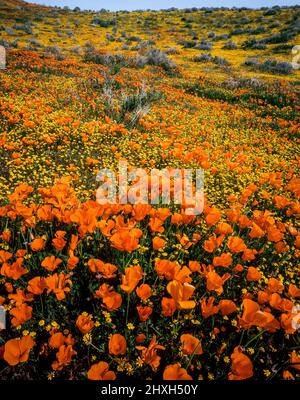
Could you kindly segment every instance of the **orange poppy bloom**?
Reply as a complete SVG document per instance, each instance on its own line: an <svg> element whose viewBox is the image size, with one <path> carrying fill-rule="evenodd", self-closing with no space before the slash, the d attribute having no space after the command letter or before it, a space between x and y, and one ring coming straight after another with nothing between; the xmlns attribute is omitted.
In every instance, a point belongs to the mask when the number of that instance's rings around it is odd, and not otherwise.
<svg viewBox="0 0 300 400"><path fill-rule="evenodd" d="M231 380L243 380L251 378L253 375L253 368L252 363L248 356L244 355L241 350L239 346L236 346L233 353L231 356L232 364L232 371L233 372L229 373L228 379Z"/></svg>
<svg viewBox="0 0 300 400"><path fill-rule="evenodd" d="M271 293L282 293L283 289L284 291L284 286L279 280L274 278L270 278L268 281L268 291Z"/></svg>
<svg viewBox="0 0 300 400"><path fill-rule="evenodd" d="M300 289L295 286L296 285L290 284L289 287L288 292L288 296L292 297L296 297L296 298L300 297Z"/></svg>
<svg viewBox="0 0 300 400"><path fill-rule="evenodd" d="M52 366L53 370L57 370L59 371L70 364L72 360L72 356L76 355L78 353L77 352L73 350L72 345L63 345L59 347L59 350L56 355L56 360L52 364Z"/></svg>
<svg viewBox="0 0 300 400"><path fill-rule="evenodd" d="M75 256L74 257L73 251L70 250L69 253L69 257L67 262L67 266L69 270L73 270L77 265L79 262L79 258Z"/></svg>
<svg viewBox="0 0 300 400"><path fill-rule="evenodd" d="M62 262L63 261L59 258L55 258L55 256L51 255L53 256L49 256L44 259L41 264L43 267L49 271L53 271L57 269L58 267Z"/></svg>
<svg viewBox="0 0 300 400"><path fill-rule="evenodd" d="M180 339L182 346L182 350L183 354L188 355L193 355L191 354L199 355L203 353L203 352L200 340L190 334L185 334L181 335Z"/></svg>
<svg viewBox="0 0 300 400"><path fill-rule="evenodd" d="M3 358L9 365L14 366L20 363L26 362L29 357L30 351L36 343L29 334L28 336L23 336L22 338L12 339L6 342L4 346L4 351Z"/></svg>
<svg viewBox="0 0 300 400"><path fill-rule="evenodd" d="M162 249L165 246L166 242L166 241L161 238L157 236L153 238L152 243L153 249L156 250Z"/></svg>
<svg viewBox="0 0 300 400"><path fill-rule="evenodd" d="M141 354L141 358L145 364L147 364L151 366L152 370L156 371L159 365L160 365L160 361L161 357L157 355L157 350L165 350L165 347L157 344L156 341L156 336L153 336L149 345L148 348L143 346L136 346L136 348L142 352Z"/></svg>
<svg viewBox="0 0 300 400"><path fill-rule="evenodd" d="M179 264L177 262L173 262L168 260L164 260L158 259L155 263L155 268L158 275L163 276L167 279L170 280L176 280L182 283L186 282L190 283L192 280L190 276L192 272L188 267L184 266L181 268Z"/></svg>
<svg viewBox="0 0 300 400"><path fill-rule="evenodd" d="M163 380L192 380L192 377L187 373L186 369L182 368L181 368L180 364L177 363L177 364L168 365L165 369L163 375Z"/></svg>
<svg viewBox="0 0 300 400"><path fill-rule="evenodd" d="M143 284L136 288L136 293L140 299L141 298L144 301L151 297L152 293L151 287L147 284Z"/></svg>
<svg viewBox="0 0 300 400"><path fill-rule="evenodd" d="M259 305L255 302L250 299L243 299L243 305L244 309L242 317L239 320L239 326L243 328L243 329L247 329L252 326L256 326L261 327L272 332L280 328L280 324L271 313L261 311Z"/></svg>
<svg viewBox="0 0 300 400"><path fill-rule="evenodd" d="M167 317L168 316L172 316L177 309L176 304L176 303L172 298L168 298L164 297L163 298L161 302L163 315Z"/></svg>
<svg viewBox="0 0 300 400"><path fill-rule="evenodd" d="M35 239L31 242L30 246L32 250L32 251L37 252L43 250L45 246L45 240L41 238L37 238Z"/></svg>
<svg viewBox="0 0 300 400"><path fill-rule="evenodd" d="M52 241L52 243L54 247L57 251L62 251L65 246L67 242L64 238L66 234L66 232L64 231L58 231L55 233L55 237Z"/></svg>
<svg viewBox="0 0 300 400"><path fill-rule="evenodd" d="M120 287L123 291L127 293L131 293L136 287L143 276L143 272L140 266L139 265L135 265L128 268L125 268L125 275L122 275L122 283Z"/></svg>
<svg viewBox="0 0 300 400"><path fill-rule="evenodd" d="M200 300L201 310L202 315L204 318L208 318L208 317L217 313L218 313L219 309L220 308L216 305L214 305L214 297L211 296L206 303L206 299L204 299L204 298Z"/></svg>
<svg viewBox="0 0 300 400"><path fill-rule="evenodd" d="M27 290L32 293L36 295L41 295L46 288L47 287L46 284L45 278L37 276L29 281L28 282Z"/></svg>
<svg viewBox="0 0 300 400"><path fill-rule="evenodd" d="M55 273L55 274L46 278L45 279L47 287L47 292L48 294L52 292L55 294L57 299L62 300L66 298L65 294L69 292L70 292L70 287L66 286L72 284L71 280L69 279L70 275L71 274L65 275L64 273L60 273L59 275Z"/></svg>
<svg viewBox="0 0 300 400"><path fill-rule="evenodd" d="M130 230L126 228L122 229L120 229L110 237L110 241L111 241L113 247L121 251L124 251L131 252L137 249L139 245L139 239L142 235L142 231L140 229L134 228Z"/></svg>
<svg viewBox="0 0 300 400"><path fill-rule="evenodd" d="M110 337L109 342L109 354L116 355L123 355L126 353L127 345L125 337L119 334L114 334Z"/></svg>
<svg viewBox="0 0 300 400"><path fill-rule="evenodd" d="M249 237L252 238L260 238L264 236L265 234L264 230L261 229L257 224L253 222L252 225L251 232L250 230Z"/></svg>
<svg viewBox="0 0 300 400"><path fill-rule="evenodd" d="M11 257L12 259L13 254L9 252L2 250L0 250L0 263L6 263Z"/></svg>
<svg viewBox="0 0 300 400"><path fill-rule="evenodd" d="M230 253L224 253L220 256L217 256L213 258L213 265L216 267L220 266L224 267L228 267L232 264L233 260L232 257Z"/></svg>
<svg viewBox="0 0 300 400"><path fill-rule="evenodd" d="M231 252L233 253L237 253L245 251L247 247L246 246L243 240L237 236L231 236L228 241L228 243L227 245Z"/></svg>
<svg viewBox="0 0 300 400"><path fill-rule="evenodd" d="M195 287L187 283L182 283L178 281L174 280L167 285L167 290L175 302L176 304L177 309L190 309L194 308L196 304L195 301L189 300L192 295L193 295L195 288Z"/></svg>
<svg viewBox="0 0 300 400"><path fill-rule="evenodd" d="M283 238L283 234L279 229L272 227L271 226L268 230L268 241L274 242L276 243L282 240Z"/></svg>
<svg viewBox="0 0 300 400"><path fill-rule="evenodd" d="M295 349L290 355L290 359L291 367L300 371L300 356L296 353Z"/></svg>
<svg viewBox="0 0 300 400"><path fill-rule="evenodd" d="M222 276L222 277L219 275L214 271L209 271L206 276L207 279L206 284L207 290L211 291L215 291L216 293L221 294L223 293L223 284L229 279L231 275L227 273Z"/></svg>
<svg viewBox="0 0 300 400"><path fill-rule="evenodd" d="M7 277L12 279L17 280L22 276L27 273L28 273L28 270L23 267L22 264L24 259L22 258L18 258L15 262L11 264L11 265L5 262L2 266L0 272L3 275Z"/></svg>
<svg viewBox="0 0 300 400"><path fill-rule="evenodd" d="M219 307L221 312L223 316L231 314L237 311L237 308L234 302L230 300L229 300L224 299L219 302Z"/></svg>
<svg viewBox="0 0 300 400"><path fill-rule="evenodd" d="M141 343L144 342L145 338L146 340L146 335L141 333L142 334L138 334L135 339L137 343Z"/></svg>
<svg viewBox="0 0 300 400"><path fill-rule="evenodd" d="M85 334L89 332L93 329L94 325L94 323L91 315L85 315L85 313L84 313L80 315L79 315L76 321L76 325L77 327L81 332L81 333Z"/></svg>
<svg viewBox="0 0 300 400"><path fill-rule="evenodd" d="M77 223L79 226L78 231L80 235L81 238L85 236L86 233L93 233L97 225L97 218L99 210L98 206L96 207L91 206L86 209L80 209L75 211L75 213L70 216L70 220L73 222Z"/></svg>
<svg viewBox="0 0 300 400"><path fill-rule="evenodd" d="M116 376L114 372L109 370L109 366L108 363L102 361L98 363L93 365L92 365L88 372L88 379L91 380L115 380Z"/></svg>
<svg viewBox="0 0 300 400"><path fill-rule="evenodd" d="M49 340L49 345L51 348L55 348L59 349L65 342L65 337L61 332L57 332L52 335L51 336Z"/></svg>
<svg viewBox="0 0 300 400"><path fill-rule="evenodd" d="M242 257L242 260L247 261L251 261L255 259L256 255L258 252L254 249L250 249L246 248L248 249L244 250Z"/></svg>
<svg viewBox="0 0 300 400"><path fill-rule="evenodd" d="M221 217L221 213L216 207L212 207L209 211L205 218L206 222L208 226L211 226L215 224L219 221Z"/></svg>
<svg viewBox="0 0 300 400"><path fill-rule="evenodd" d="M193 272L199 272L201 271L201 267L199 263L200 262L194 261L189 261L189 266L188 264L189 269Z"/></svg>
<svg viewBox="0 0 300 400"><path fill-rule="evenodd" d="M262 274L254 267L250 266L248 269L247 276L246 274L246 279L251 282L252 281L258 281L262 278Z"/></svg>
<svg viewBox="0 0 300 400"><path fill-rule="evenodd" d="M32 307L31 307L24 303L20 303L22 304L18 304L15 308L12 308L9 312L13 317L11 321L12 325L15 327L21 325L32 318Z"/></svg>
<svg viewBox="0 0 300 400"><path fill-rule="evenodd" d="M118 309L121 306L122 302L122 296L118 293L113 290L108 285L104 284L98 288L100 289L96 291L95 294L96 297L102 298L103 302L108 310L111 311Z"/></svg>
<svg viewBox="0 0 300 400"><path fill-rule="evenodd" d="M140 321L144 322L145 321L149 318L153 311L154 310L150 307L146 306L145 307L141 306L137 306L137 309Z"/></svg>

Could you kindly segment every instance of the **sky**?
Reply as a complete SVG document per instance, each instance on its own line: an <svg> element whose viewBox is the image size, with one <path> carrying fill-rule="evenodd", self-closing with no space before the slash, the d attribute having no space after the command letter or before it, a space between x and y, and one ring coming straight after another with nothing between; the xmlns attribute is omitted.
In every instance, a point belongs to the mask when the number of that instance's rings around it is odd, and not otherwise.
<svg viewBox="0 0 300 400"><path fill-rule="evenodd" d="M163 9L173 7L180 8L199 7L247 7L251 8L270 7L276 5L282 6L287 5L300 5L300 0L222 0L206 0L202 1L198 0L147 0L116 0L112 1L110 0L27 0L27 2L53 6L58 6L62 7L66 6L73 8L77 6L83 9L99 10L103 8L114 11L119 10L154 9Z"/></svg>

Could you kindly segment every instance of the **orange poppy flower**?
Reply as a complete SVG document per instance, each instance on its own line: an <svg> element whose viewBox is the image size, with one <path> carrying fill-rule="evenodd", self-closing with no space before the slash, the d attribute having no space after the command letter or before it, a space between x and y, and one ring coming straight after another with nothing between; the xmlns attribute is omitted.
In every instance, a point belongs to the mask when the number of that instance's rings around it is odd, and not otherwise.
<svg viewBox="0 0 300 400"><path fill-rule="evenodd" d="M200 340L190 334L185 334L181 335L180 339L182 346L182 353L186 355L193 355L191 354L199 355L203 353L203 352Z"/></svg>
<svg viewBox="0 0 300 400"><path fill-rule="evenodd" d="M152 293L151 287L147 284L143 284L136 288L136 293L140 299L141 298L144 301L151 297Z"/></svg>
<svg viewBox="0 0 300 400"><path fill-rule="evenodd" d="M155 263L155 268L158 275L163 276L167 279L170 280L176 280L182 283L186 282L190 283L192 280L190 276L192 272L188 267L184 266L181 268L179 264L177 262L173 262L168 260L165 260L157 259Z"/></svg>
<svg viewBox="0 0 300 400"><path fill-rule="evenodd" d="M45 240L41 238L36 238L31 242L30 246L33 252L38 252L44 249L45 245Z"/></svg>
<svg viewBox="0 0 300 400"><path fill-rule="evenodd" d="M268 293L264 291L259 291L258 293L258 297L257 299L259 300L257 300L259 304L264 304L268 302L269 301L269 297L270 297L269 293Z"/></svg>
<svg viewBox="0 0 300 400"><path fill-rule="evenodd" d="M223 316L231 314L237 311L237 308L234 302L230 300L229 300L224 299L219 302L219 307L221 312Z"/></svg>
<svg viewBox="0 0 300 400"><path fill-rule="evenodd" d="M46 288L47 287L46 283L45 278L37 276L29 281L28 282L27 290L32 293L36 295L41 295Z"/></svg>
<svg viewBox="0 0 300 400"><path fill-rule="evenodd" d="M252 281L258 281L262 278L262 274L254 267L250 266L248 269L247 276L246 274L246 279L251 282Z"/></svg>
<svg viewBox="0 0 300 400"><path fill-rule="evenodd" d="M94 323L92 319L92 315L86 315L86 313L82 313L84 314L79 315L76 321L76 325L77 327L81 332L81 333L85 334L89 332L93 329L94 325Z"/></svg>
<svg viewBox="0 0 300 400"><path fill-rule="evenodd" d="M181 368L180 364L177 363L177 364L168 365L165 369L163 375L163 380L175 380L173 381L182 380L192 380L192 377L187 373L186 369L182 368Z"/></svg>
<svg viewBox="0 0 300 400"><path fill-rule="evenodd" d="M282 240L284 236L283 237L283 233L278 229L273 227L270 227L268 230L268 241L274 242L276 243Z"/></svg>
<svg viewBox="0 0 300 400"><path fill-rule="evenodd" d="M119 334L114 334L110 337L109 342L109 354L116 355L123 355L126 353L127 345L125 337Z"/></svg>
<svg viewBox="0 0 300 400"><path fill-rule="evenodd" d="M109 366L108 363L100 361L99 363L92 365L88 372L88 379L91 380L115 380L116 376L114 372L109 370Z"/></svg>
<svg viewBox="0 0 300 400"><path fill-rule="evenodd" d="M62 251L65 246L67 242L64 238L66 234L66 232L64 231L58 231L55 233L55 237L52 241L52 243L54 247L57 251Z"/></svg>
<svg viewBox="0 0 300 400"><path fill-rule="evenodd" d="M141 306L137 306L137 309L140 321L144 322L145 321L149 318L153 311L154 310L150 307L146 306L145 307Z"/></svg>
<svg viewBox="0 0 300 400"><path fill-rule="evenodd" d="M242 260L247 261L251 261L255 259L256 255L258 252L254 249L248 249L244 250L242 257Z"/></svg>
<svg viewBox="0 0 300 400"><path fill-rule="evenodd" d="M2 266L0 272L3 275L7 277L12 279L17 280L22 276L27 273L28 273L28 270L23 267L22 264L24 259L22 258L18 258L15 262L11 264L11 265L5 262Z"/></svg>
<svg viewBox="0 0 300 400"><path fill-rule="evenodd" d="M211 296L206 303L206 299L204 299L204 298L200 300L201 310L202 315L204 318L208 318L208 317L217 313L218 313L219 309L220 308L216 305L214 305L214 297Z"/></svg>
<svg viewBox="0 0 300 400"><path fill-rule="evenodd" d="M289 287L288 292L288 296L297 298L300 297L300 289L295 286L296 285L290 284Z"/></svg>
<svg viewBox="0 0 300 400"><path fill-rule="evenodd" d="M265 234L264 230L261 229L257 224L253 222L252 225L251 232L250 230L249 237L252 238L260 238L264 236Z"/></svg>
<svg viewBox="0 0 300 400"><path fill-rule="evenodd" d="M161 302L163 315L167 317L168 316L172 316L177 309L176 304L176 303L172 298L168 298L164 297L163 298Z"/></svg>
<svg viewBox="0 0 300 400"><path fill-rule="evenodd" d="M201 271L201 267L199 263L200 262L194 261L189 261L189 266L188 264L189 269L193 272L199 272Z"/></svg>
<svg viewBox="0 0 300 400"><path fill-rule="evenodd" d="M174 280L167 285L167 290L175 302L176 304L177 309L190 309L194 308L196 304L195 301L189 300L192 295L193 295L195 288L195 287L187 283L182 283L178 281Z"/></svg>
<svg viewBox="0 0 300 400"><path fill-rule="evenodd" d="M75 211L75 213L70 216L70 220L73 222L77 223L79 226L78 231L80 235L81 238L84 237L86 233L93 233L97 225L97 218L99 210L98 206L92 206L85 209L80 209Z"/></svg>
<svg viewBox="0 0 300 400"><path fill-rule="evenodd" d="M252 363L248 356L244 355L241 350L239 346L236 346L233 353L231 356L232 364L232 371L233 372L229 373L228 379L231 380L243 380L251 378L253 375L253 368Z"/></svg>
<svg viewBox="0 0 300 400"><path fill-rule="evenodd" d="M137 249L139 245L139 239L142 235L142 231L140 229L134 228L130 230L125 228L126 229L120 229L110 237L110 241L111 241L113 247L121 251L124 251L131 252Z"/></svg>
<svg viewBox="0 0 300 400"><path fill-rule="evenodd" d="M55 256L51 255L53 256L49 256L44 259L41 264L43 267L49 271L53 271L57 269L58 267L62 262L63 261L59 258L55 258Z"/></svg>
<svg viewBox="0 0 300 400"><path fill-rule="evenodd" d="M207 290L211 291L215 291L216 293L221 294L223 293L223 284L229 279L231 275L227 273L222 276L222 277L219 275L214 271L209 271L206 276L207 279L206 284Z"/></svg>
<svg viewBox="0 0 300 400"><path fill-rule="evenodd" d="M96 297L102 298L103 302L108 310L111 311L118 309L121 306L122 302L122 296L118 293L113 290L108 285L104 284L98 288L100 289L96 291L95 294Z"/></svg>
<svg viewBox="0 0 300 400"><path fill-rule="evenodd" d="M6 263L11 257L12 259L13 254L9 252L2 250L0 250L0 263Z"/></svg>
<svg viewBox="0 0 300 400"><path fill-rule="evenodd" d="M209 227L215 224L219 221L221 217L221 213L216 207L212 207L209 211L205 218L206 222Z"/></svg>
<svg viewBox="0 0 300 400"><path fill-rule="evenodd" d="M282 293L283 289L284 291L284 286L279 280L274 278L270 278L268 281L268 291L271 293Z"/></svg>
<svg viewBox="0 0 300 400"><path fill-rule="evenodd" d="M9 365L14 366L20 363L26 362L29 357L30 351L36 343L29 334L28 336L23 336L22 338L12 339L6 342L4 347L4 351L3 358Z"/></svg>
<svg viewBox="0 0 300 400"><path fill-rule="evenodd" d="M300 356L296 353L295 349L290 355L290 359L291 367L293 367L293 368L298 370L299 372L300 370Z"/></svg>
<svg viewBox="0 0 300 400"><path fill-rule="evenodd" d="M165 347L160 345L156 343L156 336L153 336L149 345L148 348L143 346L136 346L136 349L140 350L142 352L141 354L141 358L145 364L146 364L150 365L153 371L156 371L159 365L160 365L160 361L161 357L157 355L157 350L165 350Z"/></svg>
<svg viewBox="0 0 300 400"><path fill-rule="evenodd" d="M163 248L165 246L166 242L165 240L157 236L155 237L154 237L152 241L152 245L154 250L158 250Z"/></svg>
<svg viewBox="0 0 300 400"><path fill-rule="evenodd" d="M228 247L232 253L237 253L245 251L247 247L246 246L243 240L237 236L231 236L228 241Z"/></svg>
<svg viewBox="0 0 300 400"><path fill-rule="evenodd" d="M13 317L11 321L12 325L15 327L21 325L32 318L32 307L31 307L24 303L22 303L13 308L9 311L10 313Z"/></svg>
<svg viewBox="0 0 300 400"><path fill-rule="evenodd" d="M272 332L280 328L280 324L271 313L261 311L259 305L255 302L250 299L243 299L243 305L244 309L242 317L239 320L239 326L243 328L243 329L247 329L252 326L256 326L261 327Z"/></svg>
<svg viewBox="0 0 300 400"><path fill-rule="evenodd" d="M70 275L71 274L65 275L64 273L60 273L59 275L55 273L55 274L46 278L45 279L47 287L47 292L48 294L52 292L55 294L57 299L62 300L66 298L65 294L69 292L70 292L70 287L66 286L72 284L71 280L69 279Z"/></svg>
<svg viewBox="0 0 300 400"><path fill-rule="evenodd" d="M9 293L8 298L12 300L12 302L16 304L16 306L21 305L25 302L30 302L34 300L32 294L25 294L24 290L20 289L16 289L16 293L14 294L10 294Z"/></svg>
<svg viewBox="0 0 300 400"><path fill-rule="evenodd" d="M143 276L143 272L140 266L139 265L135 265L128 268L125 268L125 275L122 275L122 283L120 287L123 291L127 293L131 293L136 287Z"/></svg>
<svg viewBox="0 0 300 400"><path fill-rule="evenodd" d="M69 270L73 270L77 265L79 262L79 258L75 256L74 257L73 251L70 250L69 253L69 257L67 261L67 266Z"/></svg>
<svg viewBox="0 0 300 400"><path fill-rule="evenodd" d="M213 258L213 265L216 267L220 266L223 267L228 267L232 264L233 260L231 254L229 253L223 253L221 256L217 256Z"/></svg>
<svg viewBox="0 0 300 400"><path fill-rule="evenodd" d="M53 371L54 370L59 371L70 364L72 360L72 356L76 355L78 353L77 352L73 350L72 345L63 345L59 347L59 350L56 355L56 360L52 364Z"/></svg>
<svg viewBox="0 0 300 400"><path fill-rule="evenodd" d="M57 332L52 335L51 336L49 340L49 345L52 349L53 348L59 349L65 342L65 337L61 332Z"/></svg>

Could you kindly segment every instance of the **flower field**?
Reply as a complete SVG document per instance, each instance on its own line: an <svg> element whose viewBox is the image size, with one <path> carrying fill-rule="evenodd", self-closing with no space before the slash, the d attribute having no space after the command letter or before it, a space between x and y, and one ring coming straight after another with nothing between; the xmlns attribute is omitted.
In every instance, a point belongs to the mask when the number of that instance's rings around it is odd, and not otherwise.
<svg viewBox="0 0 300 400"><path fill-rule="evenodd" d="M300 7L247 10L200 9L107 13L43 7L16 0L0 2L0 42L7 50L7 68L0 71L0 302L6 314L6 326L0 327L0 380L109 380L125 378L179 380L296 380L300 378L300 225L299 70L291 68L292 47L300 43ZM172 168L202 168L205 172L205 211L199 216L186 215L184 205L100 204L96 201L97 173L102 168L116 169L120 160L126 160L131 168L157 169Z"/></svg>

